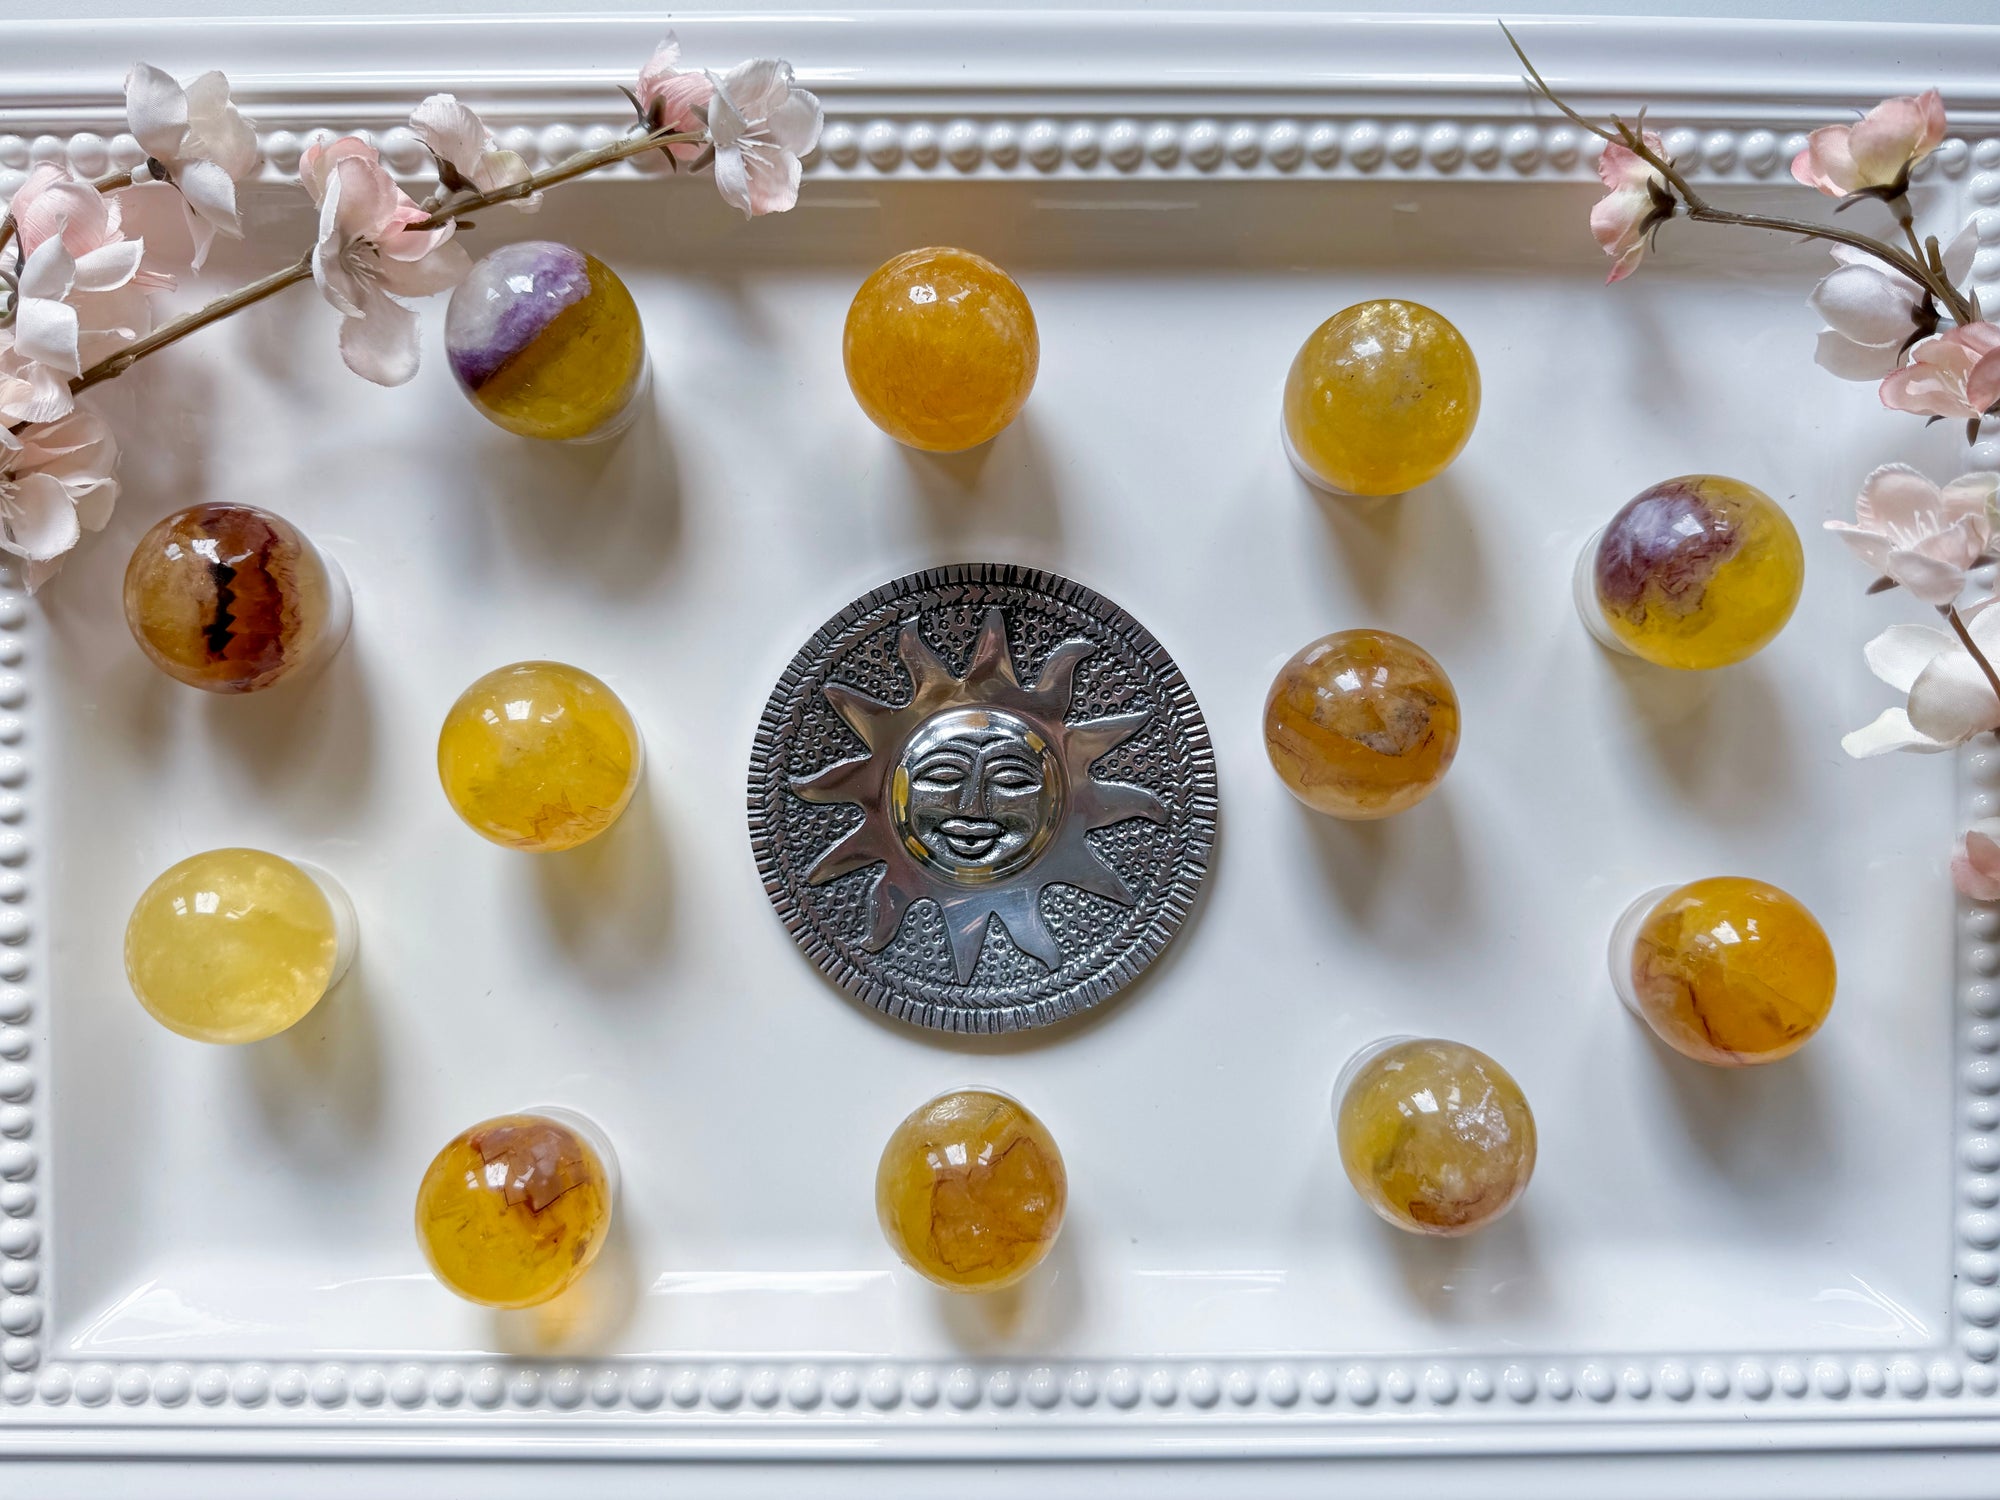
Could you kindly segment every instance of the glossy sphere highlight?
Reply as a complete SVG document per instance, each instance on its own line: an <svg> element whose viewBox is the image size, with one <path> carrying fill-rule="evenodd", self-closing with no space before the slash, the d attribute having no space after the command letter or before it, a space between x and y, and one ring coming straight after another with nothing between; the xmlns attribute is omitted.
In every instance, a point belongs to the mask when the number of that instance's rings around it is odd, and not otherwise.
<svg viewBox="0 0 2000 1500"><path fill-rule="evenodd" d="M600 680L574 667L552 662L525 662L489 672L467 688L447 714L439 740L438 759L441 781L451 805L472 828L496 843L528 851L559 851L584 843L610 827L631 800L642 772L643 751L637 728L621 700Z"/></svg>
<svg viewBox="0 0 2000 1500"><path fill-rule="evenodd" d="M603 1247L613 1211L613 1192L605 1164L583 1135L562 1122L538 1115L511 1115L489 1120L461 1134L439 1152L424 1175L416 1200L416 1237L435 1274L450 1290L471 1301L500 1308L523 1308L546 1302L561 1293L587 1270Z"/></svg>
<svg viewBox="0 0 2000 1500"><path fill-rule="evenodd" d="M844 328L844 359L849 386L868 417L898 442L927 451L959 451L989 441L1012 421L1029 397L1039 365L1039 340L1033 313L1020 287L997 266L967 250L928 247L897 256L875 271L855 294Z"/></svg>
<svg viewBox="0 0 2000 1500"><path fill-rule="evenodd" d="M1416 805L1438 785L1454 759L1459 741L1459 708L1453 686L1436 660L1409 640L1385 631L1364 629L1333 633L1309 644L1283 666L1265 703L1264 734L1269 759L1290 792L1315 810L1352 821L1384 817Z"/></svg>
<svg viewBox="0 0 2000 1500"><path fill-rule="evenodd" d="M1455 1236L1472 1232L1506 1212L1525 1190L1536 1162L1536 1128L1529 1106L1514 1079L1491 1058L1467 1045L1441 1040L1404 1040L1390 1045L1358 1067L1337 1108L1337 1135L1342 1162L1358 1194L1384 1219L1402 1229L1426 1235Z"/></svg>
<svg viewBox="0 0 2000 1500"><path fill-rule="evenodd" d="M1823 1025L1834 1000L1837 976L1833 950L1821 926L1804 906L1783 890L1756 879L1721 877L1693 882L1662 899L1640 924L1630 961L1632 1006L1662 1040L1692 1059L1721 1066L1744 1066L1774 1061L1796 1052Z"/></svg>
<svg viewBox="0 0 2000 1500"><path fill-rule="evenodd" d="M1326 321L1303 343L1292 364L1284 392L1283 429L1293 461L1307 478L1327 488L1358 495L1401 494L1434 478L1454 460L1470 437L1480 409L1481 387L1477 364L1465 339L1445 317L1415 302L1387 299L1354 304Z"/></svg>
<svg viewBox="0 0 2000 1500"><path fill-rule="evenodd" d="M878 1216L887 1239L906 1263L935 1283L956 1291L990 1291L1016 1284L1044 1259L1061 1229L1068 1187L1062 1158L1044 1125L1017 1101L993 1092L969 1090L940 1095L909 1116L894 1131L881 1157L876 1186Z"/></svg>
<svg viewBox="0 0 2000 1500"><path fill-rule="evenodd" d="M1740 481L1716 475L1688 475L1657 484L1627 503L1606 527L1597 547L1594 575L1597 601L1610 632L1635 654L1658 665L1681 669L1709 669L1740 662L1765 646L1787 623L1801 594L1804 572L1803 550L1792 522L1770 497Z"/></svg>
<svg viewBox="0 0 2000 1500"><path fill-rule="evenodd" d="M309 1012L333 982L338 955L338 930L332 903L310 876L285 858L255 850L233 848L200 853L169 868L144 891L129 918L124 948L127 975L135 995L156 1020L183 1036L211 1043L242 1043L264 1039L293 1025Z"/></svg>
<svg viewBox="0 0 2000 1500"><path fill-rule="evenodd" d="M557 242L533 241L500 247L479 261L450 297L445 330L447 356L460 385L477 409L499 426L524 437L570 441L610 435L623 426L645 381L645 337L636 305L620 278L596 258Z"/></svg>
<svg viewBox="0 0 2000 1500"><path fill-rule="evenodd" d="M133 551L122 586L125 615L135 640L154 665L184 684L219 693L243 693L269 687L323 655L345 630L345 585L333 579L319 553L288 521L263 509L239 504L201 504L173 514L149 530Z"/></svg>

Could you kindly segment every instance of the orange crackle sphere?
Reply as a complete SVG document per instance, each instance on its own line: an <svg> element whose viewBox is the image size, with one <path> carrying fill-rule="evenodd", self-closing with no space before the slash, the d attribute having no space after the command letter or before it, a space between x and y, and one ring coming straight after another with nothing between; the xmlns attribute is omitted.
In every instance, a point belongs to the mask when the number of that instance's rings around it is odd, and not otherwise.
<svg viewBox="0 0 2000 1500"><path fill-rule="evenodd" d="M957 1291L992 1291L1016 1284L1044 1259L1058 1235L1065 1213L1067 1184L1063 1160L1048 1130L1024 1106L1004 1095L983 1089L941 1094L899 1124L882 1153L876 1183L877 1212L886 1237L907 1264L936 1284Z"/></svg>
<svg viewBox="0 0 2000 1500"><path fill-rule="evenodd" d="M613 1212L613 1189L608 1166L581 1129L547 1115L518 1114L490 1119L462 1133L437 1154L424 1176L416 1199L415 1222L419 1243L437 1278L460 1297L495 1308L524 1308L550 1301L582 1276L602 1250Z"/></svg>
<svg viewBox="0 0 2000 1500"><path fill-rule="evenodd" d="M142 537L130 558L123 585L123 607L134 639L154 665L184 684L218 693L243 693L264 689L321 661L339 647L348 630L350 606L345 577L289 521L259 508L232 502L191 506L162 520Z"/></svg>
<svg viewBox="0 0 2000 1500"><path fill-rule="evenodd" d="M993 438L1017 416L1033 387L1039 360L1039 340L1033 313L1020 287L995 264L960 248L932 247L899 254L870 275L855 295L846 320L843 347L846 374L854 396L873 422L900 443L926 451L951 452L972 448Z"/></svg>
<svg viewBox="0 0 2000 1500"><path fill-rule="evenodd" d="M1821 925L1797 899L1765 881L1719 876L1643 897L1621 922L1613 943L1613 977L1622 1000L1666 1043L1690 1058L1717 1066L1740 1067L1777 1061L1799 1050L1825 1022L1835 998L1837 974L1833 949Z"/></svg>
<svg viewBox="0 0 2000 1500"><path fill-rule="evenodd" d="M1332 633L1303 648L1279 671L1266 700L1264 730L1268 758L1286 786L1299 800L1318 811L1349 820L1379 819L1412 807L1436 789L1456 755L1460 731L1459 706L1453 686L1437 661L1414 643L1384 630L1360 629Z"/></svg>

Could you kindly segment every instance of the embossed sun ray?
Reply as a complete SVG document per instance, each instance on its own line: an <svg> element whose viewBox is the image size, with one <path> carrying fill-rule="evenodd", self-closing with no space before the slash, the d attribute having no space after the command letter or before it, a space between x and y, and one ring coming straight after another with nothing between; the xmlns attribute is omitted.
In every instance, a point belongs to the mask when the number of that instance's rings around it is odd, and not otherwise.
<svg viewBox="0 0 2000 1500"><path fill-rule="evenodd" d="M829 704L867 747L865 753L790 781L792 793L814 804L859 804L863 819L821 852L806 876L816 886L879 863L883 869L871 893L872 913L863 948L878 953L895 938L912 903L928 898L940 909L959 984L970 982L992 919L998 918L1016 947L1054 971L1064 958L1040 911L1044 888L1062 883L1130 907L1138 897L1088 843L1086 833L1134 818L1168 821L1162 801L1143 787L1093 777L1090 766L1142 729L1152 715L1145 710L1071 724L1066 721L1078 666L1096 647L1082 638L1062 642L1047 657L1033 687L1022 687L1000 611L987 611L963 678L957 676L923 638L916 619L902 623L896 649L913 687L908 703L893 705L851 686L833 683L822 688ZM1023 868L987 883L969 883L934 870L890 815L892 785L910 739L939 713L981 708L1016 717L1035 731L1060 770L1062 806L1045 843Z"/></svg>

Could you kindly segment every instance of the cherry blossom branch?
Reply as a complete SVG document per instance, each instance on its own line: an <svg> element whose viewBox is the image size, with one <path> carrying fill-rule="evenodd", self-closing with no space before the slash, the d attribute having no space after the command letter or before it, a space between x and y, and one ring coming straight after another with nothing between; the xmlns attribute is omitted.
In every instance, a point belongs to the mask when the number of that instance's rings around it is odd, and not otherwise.
<svg viewBox="0 0 2000 1500"><path fill-rule="evenodd" d="M1504 22L1500 25L1513 51L1526 70L1531 88L1572 122L1609 143L1625 147L1654 169L1680 200L1690 220L1758 229L1847 245L1873 257L1929 291L1962 324L1979 321L1977 310L1927 257L1915 237L1905 200L1899 191L1887 199L1909 237L1914 255L1878 238L1833 225L1822 225L1770 214L1747 213L1717 208L1698 192L1671 159L1647 144L1644 129L1635 129L1614 115L1610 128L1588 118L1557 96Z"/></svg>
<svg viewBox="0 0 2000 1500"><path fill-rule="evenodd" d="M180 341L196 330L235 313L313 276L313 255L310 250L296 262L170 322L90 366L68 383L73 394L123 373L142 358ZM513 184L485 192L466 192L454 195L412 230L433 230L484 208L504 204L565 183L622 160L671 145L705 140L705 136L695 132L651 131L584 154Z"/></svg>

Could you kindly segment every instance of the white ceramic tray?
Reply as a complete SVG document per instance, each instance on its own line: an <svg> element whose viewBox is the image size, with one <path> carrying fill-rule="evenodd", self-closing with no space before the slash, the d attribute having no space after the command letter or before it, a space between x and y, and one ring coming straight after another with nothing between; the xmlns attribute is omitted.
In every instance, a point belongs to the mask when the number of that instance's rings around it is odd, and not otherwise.
<svg viewBox="0 0 2000 1500"><path fill-rule="evenodd" d="M477 235L572 238L618 268L645 310L657 378L653 411L613 446L538 448L484 424L445 377L434 305L422 375L395 392L350 377L310 286L187 343L108 392L127 446L119 516L40 600L0 599L0 1396L0 1442L17 1452L448 1453L1146 1456L1613 1451L1678 1446L1945 1447L1993 1440L2000 1336L2000 913L1955 907L1942 862L1959 821L1996 808L2000 754L1851 764L1836 742L1887 703L1858 648L1908 603L1879 597L1819 525L1891 457L1954 474L1963 450L1810 365L1818 251L1676 226L1636 280L1605 289L1578 132L1530 117L1495 27L1274 18L990 17L683 22L688 53L714 64L777 51L827 94L831 124L795 215L743 225L705 184L622 179L564 189L537 220L487 214ZM857 593L920 566L994 559L1057 570L1122 603L1178 658L1214 732L1223 809L1216 863L1196 914L1147 979L1080 1025L1007 1041L944 1038L884 1022L823 982L772 916L748 849L743 779L760 705L798 644ZM0 67L0 168L60 152L88 172L118 153L110 90L128 55L234 73L271 158L248 252L218 257L218 284L291 255L308 222L285 176L312 126L384 128L426 89L455 86L543 159L591 142L659 28L614 23L42 29ZM1521 35L1581 103L1643 104L1706 179L1774 192L1799 129L1883 94L1941 82L1956 122L1919 195L1938 225L2000 200L2000 38L1983 31L1547 22ZM295 1034L230 1051L186 1043L147 1021L124 987L118 940L132 897L166 863L225 842L302 854L339 874L362 922L356 972ZM1805 602L1775 647L1733 671L1676 677L1605 655L1574 618L1568 581L1575 549L1633 491L1696 468L1741 475L1785 500L1809 546ZM1614 1001L1602 957L1608 925L1641 889L1723 870L1776 879L1821 913L1843 966L1833 1021L1796 1061L1743 1076L1704 1071L1654 1046ZM201 497L273 504L340 557L356 593L353 640L323 678L237 702L187 692L147 667L124 631L117 586L132 540L161 513ZM411 1193L431 1152L466 1122L534 1101L587 1107L619 1145L622 1232L581 1296L547 1317L491 1318L434 1285L409 1233ZM1540 1169L1522 1209L1478 1238L1428 1244L1387 1231L1345 1186L1328 1123L1330 1083L1350 1050L1387 1031L1448 1034L1490 1050L1523 1082L1542 1127ZM838 327L853 286L882 257L931 241L970 244L1016 271L1041 320L1043 369L1026 416L985 451L943 460L900 451L865 421L843 386ZM1274 432L1283 371L1302 336L1337 307L1382 293L1416 297L1453 317L1482 359L1487 401L1472 445L1445 478L1398 502L1330 503L1291 474ZM1052 1264L1015 1298L953 1300L897 1266L872 1217L874 1156L907 1108L964 1080L1014 1091L1048 1120L1070 1163L1073 1212ZM530 859L473 838L438 793L432 748L443 709L477 672L531 655L576 661L617 687L649 740L648 784L615 833L577 854ZM1464 696L1465 748L1439 796L1388 824L1346 827L1303 812L1264 762L1259 706L1277 664L1316 633L1362 623L1403 631L1439 655ZM1985 215L1981 275L2000 281L2000 215Z"/></svg>

